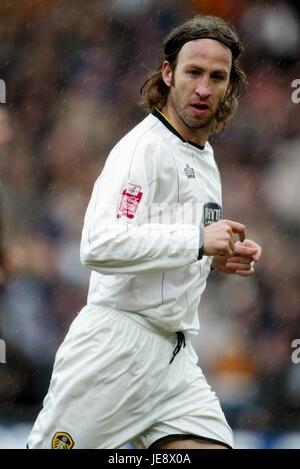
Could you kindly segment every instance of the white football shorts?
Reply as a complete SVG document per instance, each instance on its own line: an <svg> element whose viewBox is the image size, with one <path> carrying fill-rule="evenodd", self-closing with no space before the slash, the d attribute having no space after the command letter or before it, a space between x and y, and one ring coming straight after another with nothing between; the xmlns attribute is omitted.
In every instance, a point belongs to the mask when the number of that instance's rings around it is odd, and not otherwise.
<svg viewBox="0 0 300 469"><path fill-rule="evenodd" d="M53 449L99 448L116 449L130 441L134 448L144 449L149 447L157 441L172 436L188 435L218 442L229 447L233 447L232 431L227 423L216 395L211 389L197 364L197 356L189 340L170 364L177 341L175 333L167 333L143 326L131 318L129 313L113 310L104 306L88 305L80 313L73 322L65 339L57 352L50 386L41 411L29 436L28 445L30 449L38 448Z"/></svg>

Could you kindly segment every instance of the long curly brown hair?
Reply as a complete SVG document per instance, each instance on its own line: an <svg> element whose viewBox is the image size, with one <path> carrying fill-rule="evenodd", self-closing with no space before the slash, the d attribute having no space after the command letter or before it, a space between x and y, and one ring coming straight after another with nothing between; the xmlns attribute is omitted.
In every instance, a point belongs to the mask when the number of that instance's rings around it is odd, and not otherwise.
<svg viewBox="0 0 300 469"><path fill-rule="evenodd" d="M168 61L173 72L175 71L178 55L184 44L190 41L205 38L214 39L224 44L231 50L233 59L230 76L230 85L227 93L224 99L220 104L212 122L211 127L211 132L217 132L224 129L235 113L238 104L238 100L244 93L247 87L247 81L246 76L240 65L240 58L244 50L240 40L233 26L227 23L222 18L211 16L201 16L197 16L173 29L164 41L164 55L163 59ZM140 91L141 97L140 104L146 109L151 111L157 108L161 110L166 103L170 89L165 83L162 77L160 65L157 69L151 72L142 86Z"/></svg>

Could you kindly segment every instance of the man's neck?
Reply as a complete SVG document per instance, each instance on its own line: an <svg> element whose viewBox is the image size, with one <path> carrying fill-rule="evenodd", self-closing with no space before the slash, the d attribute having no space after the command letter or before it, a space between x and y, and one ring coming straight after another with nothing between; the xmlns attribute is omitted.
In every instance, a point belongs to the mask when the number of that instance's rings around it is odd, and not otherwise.
<svg viewBox="0 0 300 469"><path fill-rule="evenodd" d="M210 131L207 127L205 127L198 129L192 129L185 125L177 115L174 111L172 107L167 103L160 111L163 115L184 139L191 142L204 147L209 137Z"/></svg>

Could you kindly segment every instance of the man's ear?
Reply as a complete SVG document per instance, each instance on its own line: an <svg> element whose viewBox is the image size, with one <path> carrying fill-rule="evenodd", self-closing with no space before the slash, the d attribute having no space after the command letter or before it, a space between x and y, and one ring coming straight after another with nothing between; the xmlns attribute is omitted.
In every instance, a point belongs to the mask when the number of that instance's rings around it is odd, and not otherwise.
<svg viewBox="0 0 300 469"><path fill-rule="evenodd" d="M173 73L171 69L170 63L166 60L164 60L162 65L161 72L163 80L168 87L171 87L172 81L172 77Z"/></svg>

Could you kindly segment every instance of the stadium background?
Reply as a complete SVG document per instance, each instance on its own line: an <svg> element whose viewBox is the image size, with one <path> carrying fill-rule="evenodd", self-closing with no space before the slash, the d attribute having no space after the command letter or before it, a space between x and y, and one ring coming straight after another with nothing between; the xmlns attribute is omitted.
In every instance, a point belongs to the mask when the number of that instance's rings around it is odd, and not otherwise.
<svg viewBox="0 0 300 469"><path fill-rule="evenodd" d="M212 1L138 0L29 0L2 0L0 4L0 76L7 84L7 103L0 105L1 224L3 229L2 270L6 278L1 290L0 338L6 341L7 364L0 364L0 447L24 447L26 436L37 413L47 389L55 353L75 315L85 303L89 273L81 267L79 260L79 243L84 214L94 181L99 173L110 149L145 114L137 105L139 89L148 71L160 63L162 39L173 26L199 12L221 15L235 25L246 47L244 62L250 84L234 122L222 135L213 138L216 156L223 178L225 217L246 223L249 236L263 245L263 257L254 279L247 280L213 273L202 302L200 338L195 343L205 374L219 396L228 420L236 431L238 447L281 447L300 448L300 365L292 362L292 341L300 336L300 256L299 252L300 202L300 105L292 102L292 81L300 77L300 19L298 2L276 1L216 0Z"/></svg>

